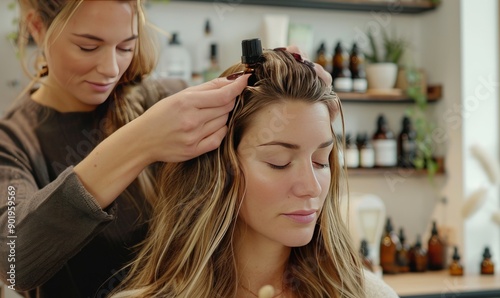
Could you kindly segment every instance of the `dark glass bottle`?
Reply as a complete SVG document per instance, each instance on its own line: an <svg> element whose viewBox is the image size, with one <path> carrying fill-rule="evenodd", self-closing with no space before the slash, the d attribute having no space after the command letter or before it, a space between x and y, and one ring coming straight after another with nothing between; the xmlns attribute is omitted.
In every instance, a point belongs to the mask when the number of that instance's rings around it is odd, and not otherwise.
<svg viewBox="0 0 500 298"><path fill-rule="evenodd" d="M369 252L368 243L364 238L361 242L360 251L360 255L362 259L362 263L365 268L373 272L374 270L373 263L370 257L369 256Z"/></svg>
<svg viewBox="0 0 500 298"><path fill-rule="evenodd" d="M463 274L463 267L459 261L460 261L460 256L458 253L458 248L456 245L454 248L454 252L452 257L452 261L449 267L449 271L450 275L455 276L462 276Z"/></svg>
<svg viewBox="0 0 500 298"><path fill-rule="evenodd" d="M359 153L359 166L362 168L370 168L374 167L374 151L373 146L372 146L370 141L369 141L367 133L365 132L366 133L361 133L357 135L356 142L358 147Z"/></svg>
<svg viewBox="0 0 500 298"><path fill-rule="evenodd" d="M316 56L315 63L317 63L323 67L325 69L327 68L328 58L327 60L326 53L326 49L325 44L326 43L322 42L316 53Z"/></svg>
<svg viewBox="0 0 500 298"><path fill-rule="evenodd" d="M221 74L221 70L219 66L217 48L218 50L217 44L214 43L210 45L210 63L209 67L205 70L204 75L204 79L205 81L209 81L216 78Z"/></svg>
<svg viewBox="0 0 500 298"><path fill-rule="evenodd" d="M402 273L411 271L410 270L409 253L409 248L407 244L405 242L406 237L405 236L403 228L400 228L399 235L400 246L397 252L398 271Z"/></svg>
<svg viewBox="0 0 500 298"><path fill-rule="evenodd" d="M364 67L364 63L365 61L363 53L359 49L356 43L354 43L350 53L349 62L349 68L351 72L352 81L352 88L353 92L358 92L362 93L366 92L367 88L367 82L366 75Z"/></svg>
<svg viewBox="0 0 500 298"><path fill-rule="evenodd" d="M425 272L427 269L427 254L426 250L422 247L421 239L420 235L417 235L417 239L415 245L411 248L409 256L410 262L410 271L413 272Z"/></svg>
<svg viewBox="0 0 500 298"><path fill-rule="evenodd" d="M384 115L379 115L377 122L377 128L372 138L375 156L375 167L392 167L397 166L397 143L393 133L390 129L387 121Z"/></svg>
<svg viewBox="0 0 500 298"><path fill-rule="evenodd" d="M344 156L345 158L346 166L349 168L355 168L359 167L359 152L358 148L350 134L346 134L346 148Z"/></svg>
<svg viewBox="0 0 500 298"><path fill-rule="evenodd" d="M402 122L402 129L398 137L397 145L398 165L405 168L414 168L414 160L416 156L417 151L416 136L416 132L413 128L409 117L405 116Z"/></svg>
<svg viewBox="0 0 500 298"><path fill-rule="evenodd" d="M437 226L435 221L433 221L431 235L428 241L428 266L429 270L440 270L444 269L444 264L445 246L443 242L438 233Z"/></svg>
<svg viewBox="0 0 500 298"><path fill-rule="evenodd" d="M400 245L399 240L397 236L394 232L390 218L387 218L385 229L385 231L382 237L380 247L380 264L384 273L389 274L393 274L398 273L398 267L396 258L398 249Z"/></svg>
<svg viewBox="0 0 500 298"><path fill-rule="evenodd" d="M333 64L332 72L333 88L336 92L348 92L352 91L352 81L351 72L349 69L349 55L342 46L341 42L338 42L335 48L332 62Z"/></svg>
<svg viewBox="0 0 500 298"><path fill-rule="evenodd" d="M484 275L493 275L494 273L494 264L492 260L491 259L491 254L488 246L484 250L483 255L483 259L481 263L481 274Z"/></svg>

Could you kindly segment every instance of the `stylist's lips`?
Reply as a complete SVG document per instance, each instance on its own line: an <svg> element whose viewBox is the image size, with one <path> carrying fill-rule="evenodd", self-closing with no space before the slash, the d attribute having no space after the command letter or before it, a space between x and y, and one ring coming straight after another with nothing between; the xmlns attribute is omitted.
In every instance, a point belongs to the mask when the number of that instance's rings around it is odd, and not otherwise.
<svg viewBox="0 0 500 298"><path fill-rule="evenodd" d="M316 210L300 210L302 211L297 211L289 213L283 214L286 217L297 223L304 223L304 224L313 222L316 218Z"/></svg>
<svg viewBox="0 0 500 298"><path fill-rule="evenodd" d="M92 90L93 90L96 92L104 93L110 90L114 85L114 83L102 84L104 83L98 83L86 81L90 86Z"/></svg>

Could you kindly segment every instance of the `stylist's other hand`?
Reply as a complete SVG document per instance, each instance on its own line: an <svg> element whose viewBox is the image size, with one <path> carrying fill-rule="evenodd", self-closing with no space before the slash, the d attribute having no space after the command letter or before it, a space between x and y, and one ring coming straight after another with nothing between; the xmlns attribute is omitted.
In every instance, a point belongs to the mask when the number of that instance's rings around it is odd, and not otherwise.
<svg viewBox="0 0 500 298"><path fill-rule="evenodd" d="M325 70L322 66L316 63L314 63L314 68L319 77L325 82L327 86L331 86L332 84L332 78L330 73ZM287 51L294 53L300 54L303 59L308 60L310 61L305 53L300 50L300 48L294 45L291 45L287 47Z"/></svg>
<svg viewBox="0 0 500 298"><path fill-rule="evenodd" d="M218 78L200 85L187 88L156 103L141 116L135 120L138 138L144 144L145 154L149 155L151 163L159 161L168 162L179 162L191 159L218 147L225 136L227 131L228 114L234 107L236 96L240 94L247 85L248 74L233 81L222 78Z"/></svg>

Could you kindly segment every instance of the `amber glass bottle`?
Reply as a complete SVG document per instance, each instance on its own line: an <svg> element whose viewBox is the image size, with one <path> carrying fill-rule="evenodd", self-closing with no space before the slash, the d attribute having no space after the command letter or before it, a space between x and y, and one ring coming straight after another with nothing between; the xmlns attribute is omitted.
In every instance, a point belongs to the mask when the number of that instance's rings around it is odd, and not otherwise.
<svg viewBox="0 0 500 298"><path fill-rule="evenodd" d="M455 276L462 276L463 274L463 267L459 261L460 261L460 257L458 253L458 248L456 245L454 248L454 252L452 257L452 261L449 267L449 271L450 275Z"/></svg>
<svg viewBox="0 0 500 298"><path fill-rule="evenodd" d="M442 270L444 267L444 260L445 246L438 233L437 226L435 221L433 221L432 232L431 230L431 235L428 241L428 266L429 270Z"/></svg>
<svg viewBox="0 0 500 298"><path fill-rule="evenodd" d="M409 256L410 262L410 271L413 272L425 272L427 269L427 253L424 248L422 248L421 238L420 235L417 235L417 239L415 245L411 248Z"/></svg>
<svg viewBox="0 0 500 298"><path fill-rule="evenodd" d="M334 91L339 92L352 92L352 81L351 72L349 68L349 54L345 50L340 42L338 42L335 48L333 59L332 75Z"/></svg>
<svg viewBox="0 0 500 298"><path fill-rule="evenodd" d="M328 60L326 57L326 49L325 44L326 43L322 42L317 50L316 55L315 63L317 63L326 69L327 67Z"/></svg>
<svg viewBox="0 0 500 298"><path fill-rule="evenodd" d="M486 247L483 254L483 259L481 263L481 274L486 275L493 275L494 273L494 264L491 259L491 255L490 251L488 247Z"/></svg>
<svg viewBox="0 0 500 298"><path fill-rule="evenodd" d="M384 273L389 274L393 274L398 273L398 267L396 259L398 249L400 245L399 240L397 236L394 232L390 218L387 218L386 226L385 227L385 231L382 237L380 247L380 264Z"/></svg>
<svg viewBox="0 0 500 298"><path fill-rule="evenodd" d="M354 43L349 57L349 68L351 72L352 80L352 85L353 92L358 92L362 93L366 92L367 88L367 81L365 72L364 67L364 54L359 49L356 43Z"/></svg>
<svg viewBox="0 0 500 298"><path fill-rule="evenodd" d="M405 236L403 228L400 228L399 235L400 246L397 252L397 257L398 271L402 273L411 271L410 270L409 261L409 250L408 246L405 242L406 237Z"/></svg>

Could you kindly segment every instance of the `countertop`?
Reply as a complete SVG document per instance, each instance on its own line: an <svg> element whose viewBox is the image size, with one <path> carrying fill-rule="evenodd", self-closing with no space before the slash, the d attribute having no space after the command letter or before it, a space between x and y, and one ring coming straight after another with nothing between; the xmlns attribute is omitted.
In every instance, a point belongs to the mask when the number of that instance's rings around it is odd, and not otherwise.
<svg viewBox="0 0 500 298"><path fill-rule="evenodd" d="M429 298L434 297L438 298L453 297L461 298L472 297L476 298L483 297L500 297L500 276L498 272L494 275L478 275L466 274L463 276L451 276L447 270L441 271L430 271L422 273L405 273L394 275L384 275L383 280L389 285L402 297L424 297Z"/></svg>

